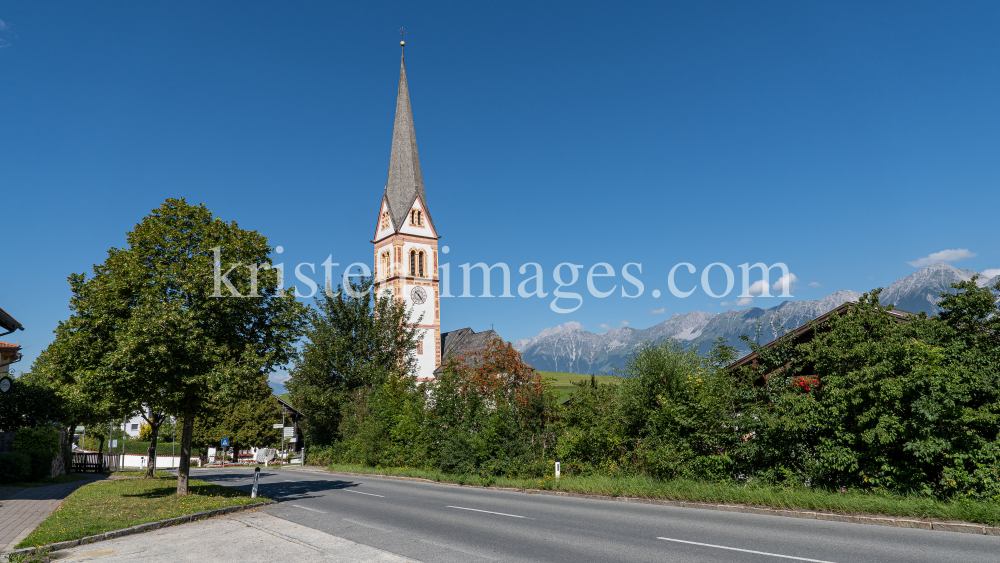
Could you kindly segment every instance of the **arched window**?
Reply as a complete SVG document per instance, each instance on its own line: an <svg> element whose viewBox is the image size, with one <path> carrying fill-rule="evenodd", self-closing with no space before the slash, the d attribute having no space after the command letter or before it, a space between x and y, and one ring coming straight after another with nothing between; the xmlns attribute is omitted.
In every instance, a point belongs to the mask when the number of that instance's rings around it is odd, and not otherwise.
<svg viewBox="0 0 1000 563"><path fill-rule="evenodd" d="M417 225L422 225L422 213L421 211L417 211Z"/></svg>
<svg viewBox="0 0 1000 563"><path fill-rule="evenodd" d="M424 253L425 252L421 251L418 256L419 268L418 266L419 277L424 277Z"/></svg>
<svg viewBox="0 0 1000 563"><path fill-rule="evenodd" d="M415 250L411 250L410 257L410 273L411 277L416 275L416 254L417 254Z"/></svg>
<svg viewBox="0 0 1000 563"><path fill-rule="evenodd" d="M386 251L382 253L382 264L381 277L386 280L390 275L390 252Z"/></svg>

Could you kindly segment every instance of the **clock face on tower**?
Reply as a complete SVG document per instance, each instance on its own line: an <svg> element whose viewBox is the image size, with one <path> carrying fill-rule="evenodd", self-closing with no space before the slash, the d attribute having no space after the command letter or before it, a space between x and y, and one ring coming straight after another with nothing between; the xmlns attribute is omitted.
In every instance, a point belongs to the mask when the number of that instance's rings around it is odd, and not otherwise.
<svg viewBox="0 0 1000 563"><path fill-rule="evenodd" d="M426 301L427 297L426 291L420 287L416 287L411 290L411 300L416 304L422 304Z"/></svg>

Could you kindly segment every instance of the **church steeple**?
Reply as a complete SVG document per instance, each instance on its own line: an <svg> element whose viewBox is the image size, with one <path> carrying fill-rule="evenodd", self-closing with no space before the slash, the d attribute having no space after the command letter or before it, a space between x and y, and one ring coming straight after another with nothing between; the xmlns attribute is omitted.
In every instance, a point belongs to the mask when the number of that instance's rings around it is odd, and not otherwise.
<svg viewBox="0 0 1000 563"><path fill-rule="evenodd" d="M385 191L393 224L398 227L402 225L411 209L415 198L419 198L429 223L433 225L427 205L419 159L405 69L405 59L402 55L394 126L388 174Z"/></svg>
<svg viewBox="0 0 1000 563"><path fill-rule="evenodd" d="M377 280L378 292L388 292L411 311L418 338L415 354L416 364L413 375L420 381L434 381L434 369L441 365L440 299L438 269L438 235L431 219L426 200L417 147L405 69L405 60L401 58L401 64L388 176L380 203L378 219L375 230L373 274Z"/></svg>

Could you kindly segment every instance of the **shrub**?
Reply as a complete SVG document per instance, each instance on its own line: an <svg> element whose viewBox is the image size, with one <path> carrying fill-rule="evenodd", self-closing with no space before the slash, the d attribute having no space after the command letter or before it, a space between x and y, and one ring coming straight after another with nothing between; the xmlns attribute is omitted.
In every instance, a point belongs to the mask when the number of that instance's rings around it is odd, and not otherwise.
<svg viewBox="0 0 1000 563"><path fill-rule="evenodd" d="M327 446L323 447L310 447L307 451L307 465L316 465L326 467L335 462L334 455L334 448L331 446Z"/></svg>
<svg viewBox="0 0 1000 563"><path fill-rule="evenodd" d="M49 452L51 458L60 454L60 439L58 431L52 427L35 427L33 428L22 428L18 430L12 445L14 451L28 452L29 451L42 451Z"/></svg>
<svg viewBox="0 0 1000 563"><path fill-rule="evenodd" d="M31 478L31 461L28 455L22 452L13 452L9 453L0 453L0 482L5 483L11 483L27 481Z"/></svg>
<svg viewBox="0 0 1000 563"><path fill-rule="evenodd" d="M48 451L42 450L30 450L23 452L29 459L30 474L29 479L33 481L51 476L52 467L52 463L55 456Z"/></svg>

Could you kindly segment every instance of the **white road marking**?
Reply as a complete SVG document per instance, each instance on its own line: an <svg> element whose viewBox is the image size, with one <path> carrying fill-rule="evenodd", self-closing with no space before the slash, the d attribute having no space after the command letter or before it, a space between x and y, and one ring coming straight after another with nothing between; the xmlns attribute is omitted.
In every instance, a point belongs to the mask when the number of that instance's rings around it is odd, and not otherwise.
<svg viewBox="0 0 1000 563"><path fill-rule="evenodd" d="M341 489L345 492L360 494L371 496L379 497L382 498L386 498L382 495L380 495L358 491L343 489Z"/></svg>
<svg viewBox="0 0 1000 563"><path fill-rule="evenodd" d="M530 519L534 520L536 518L531 518L523 516L509 514L489 511L470 508L461 507L453 506L446 506L447 508L451 508L479 512L505 516L518 518L525 519Z"/></svg>
<svg viewBox="0 0 1000 563"><path fill-rule="evenodd" d="M752 550L724 546L677 539L661 537L656 539L674 542L715 548L741 552L763 555L813 563L833 563L833 562L808 558L799 557Z"/></svg>
<svg viewBox="0 0 1000 563"><path fill-rule="evenodd" d="M291 504L291 506L299 508L324 514L327 512L319 510L306 507L298 505Z"/></svg>

